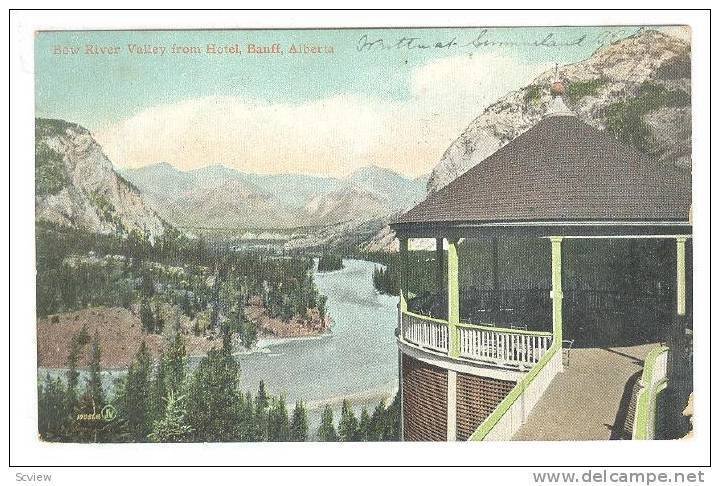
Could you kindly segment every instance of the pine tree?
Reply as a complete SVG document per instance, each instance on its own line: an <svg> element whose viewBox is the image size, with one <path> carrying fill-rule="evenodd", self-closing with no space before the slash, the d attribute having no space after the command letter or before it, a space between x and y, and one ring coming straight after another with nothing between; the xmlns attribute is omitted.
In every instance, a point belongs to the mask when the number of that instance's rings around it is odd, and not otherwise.
<svg viewBox="0 0 720 486"><path fill-rule="evenodd" d="M236 404L239 395L238 386L238 379L239 368L233 356L213 348L201 361L194 373L188 389L188 423L193 428L195 436L198 440L210 442L226 441L234 438L236 427L238 421Z"/></svg>
<svg viewBox="0 0 720 486"><path fill-rule="evenodd" d="M155 321L152 310L148 301L147 298L142 298L140 305L140 309L139 311L141 323L143 330L149 333L155 332Z"/></svg>
<svg viewBox="0 0 720 486"><path fill-rule="evenodd" d="M152 422L151 418L152 412L148 399L150 395L151 381L151 359L146 345L143 341L127 374L125 384L125 388L121 398L122 409L126 418L126 424L130 437L138 442L146 439L150 430Z"/></svg>
<svg viewBox="0 0 720 486"><path fill-rule="evenodd" d="M91 347L91 359L89 367L89 376L86 380L86 384L84 392L78 401L77 408L78 413L85 414L100 414L106 403L103 390L100 364L101 356L98 333L96 331ZM105 442L112 425L100 420L92 420L90 421L76 422L74 427L74 439L83 442Z"/></svg>
<svg viewBox="0 0 720 486"><path fill-rule="evenodd" d="M152 430L148 437L152 442L182 442L189 439L193 430L191 426L187 423L185 405L185 396L176 396L171 389L164 400L165 404L164 412L162 418L153 422Z"/></svg>
<svg viewBox="0 0 720 486"><path fill-rule="evenodd" d="M179 331L175 331L173 335L169 340L167 347L167 351L163 356L163 366L165 366L165 377L167 390L171 391L176 395L180 394L185 379L186 361L186 351L184 339Z"/></svg>
<svg viewBox="0 0 720 486"><path fill-rule="evenodd" d="M244 396L242 394L238 395L240 399L238 405L238 422L236 430L236 438L240 441L256 441L255 434L254 413L253 398L251 393L247 392Z"/></svg>
<svg viewBox="0 0 720 486"><path fill-rule="evenodd" d="M319 259L317 269L318 272L322 272L339 270L345 267L344 266L342 258L340 255L328 254L323 254Z"/></svg>
<svg viewBox="0 0 720 486"><path fill-rule="evenodd" d="M369 441L370 423L371 419L366 408L363 408L361 414L359 422L358 431L358 441Z"/></svg>
<svg viewBox="0 0 720 486"><path fill-rule="evenodd" d="M67 386L65 390L64 407L66 414L65 426L61 438L64 441L86 441L89 439L81 437L81 428L79 422L75 419L80 408L80 404L79 373L77 369L80 357L83 349L90 339L85 325L83 328L76 334L71 339L70 351L67 359Z"/></svg>
<svg viewBox="0 0 720 486"><path fill-rule="evenodd" d="M259 381L258 393L255 399L254 417L255 439L258 441L265 441L269 440L268 428L269 422L268 410L269 404L269 398L263 381Z"/></svg>
<svg viewBox="0 0 720 486"><path fill-rule="evenodd" d="M358 422L348 401L343 399L341 414L341 418L338 425L338 432L339 440L345 442L352 442L358 440Z"/></svg>
<svg viewBox="0 0 720 486"><path fill-rule="evenodd" d="M257 405L263 408L267 408L269 404L269 400L265 385L263 380L260 380L259 384L258 393L255 400Z"/></svg>
<svg viewBox="0 0 720 486"><path fill-rule="evenodd" d="M243 345L246 349L250 349L257 341L257 326L245 316L244 312L241 308L238 314L238 322L241 341Z"/></svg>
<svg viewBox="0 0 720 486"><path fill-rule="evenodd" d="M268 412L268 441L285 442L289 440L289 421L288 414L284 398L281 397L274 400Z"/></svg>
<svg viewBox="0 0 720 486"><path fill-rule="evenodd" d="M141 293L143 297L147 298L151 298L155 293L155 283L153 278L151 274L147 271L142 274L141 285Z"/></svg>
<svg viewBox="0 0 720 486"><path fill-rule="evenodd" d="M318 310L320 318L324 320L326 316L327 296L320 294L317 288L313 282L313 287L315 295L315 306Z"/></svg>
<svg viewBox="0 0 720 486"><path fill-rule="evenodd" d="M333 423L333 416L332 409L327 404L322 413L321 422L317 432L317 440L323 442L334 442L338 441L338 435Z"/></svg>
<svg viewBox="0 0 720 486"><path fill-rule="evenodd" d="M258 442L263 442L268 440L268 409L260 406L256 400L253 416L254 440Z"/></svg>
<svg viewBox="0 0 720 486"><path fill-rule="evenodd" d="M71 338L71 347L67 362L68 371L67 372L66 407L66 409L71 416L74 415L78 399L78 385L79 373L77 369L78 362L83 348L89 340L89 336L87 332L87 328L85 326L75 335Z"/></svg>
<svg viewBox="0 0 720 486"><path fill-rule="evenodd" d="M96 330L91 349L91 360L89 368L90 374L88 380L86 393L88 393L93 402L99 411L104 406L105 402L104 394L102 385L101 368L100 364L101 356L101 349L99 343L99 338L97 330Z"/></svg>
<svg viewBox="0 0 720 486"><path fill-rule="evenodd" d="M38 395L38 430L42 439L47 440L56 440L61 437L69 417L66 405L66 390L60 378L52 379L48 373L45 378L43 385L39 386Z"/></svg>
<svg viewBox="0 0 720 486"><path fill-rule="evenodd" d="M166 359L164 351L160 357L156 369L154 378L151 384L151 391L150 404L152 412L152 416L153 420L158 420L164 415L165 405L164 399L167 395L166 367L164 364Z"/></svg>
<svg viewBox="0 0 720 486"><path fill-rule="evenodd" d="M398 391L389 407L385 409L384 424L382 439L384 441L400 441L400 392Z"/></svg>
<svg viewBox="0 0 720 486"><path fill-rule="evenodd" d="M225 321L220 327L222 336L222 352L225 354L232 354L232 338L234 330L229 322Z"/></svg>
<svg viewBox="0 0 720 486"><path fill-rule="evenodd" d="M158 334L162 332L165 325L165 323L162 316L162 312L159 303L156 302L154 308L154 314L153 325L154 333Z"/></svg>
<svg viewBox="0 0 720 486"><path fill-rule="evenodd" d="M375 408L371 417L368 429L368 441L379 441L383 440L383 436L385 416L385 406L384 401L381 400Z"/></svg>
<svg viewBox="0 0 720 486"><path fill-rule="evenodd" d="M289 436L289 440L295 442L305 442L308 438L308 421L307 412L304 403L301 401L296 402L290 426Z"/></svg>
<svg viewBox="0 0 720 486"><path fill-rule="evenodd" d="M185 315L191 320L195 317L195 313L190 297L188 290L182 294L180 306L181 306L184 315Z"/></svg>

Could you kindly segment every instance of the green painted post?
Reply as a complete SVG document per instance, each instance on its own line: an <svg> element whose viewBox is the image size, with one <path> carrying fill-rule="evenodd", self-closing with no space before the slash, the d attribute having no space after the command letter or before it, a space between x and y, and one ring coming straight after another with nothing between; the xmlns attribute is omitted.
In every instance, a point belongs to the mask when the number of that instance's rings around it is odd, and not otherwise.
<svg viewBox="0 0 720 486"><path fill-rule="evenodd" d="M552 249L552 288L553 312L552 316L553 326L553 341L560 346L562 345L562 314L563 307L562 302L563 298L562 285L562 254L561 249L562 237L554 236L550 238Z"/></svg>
<svg viewBox="0 0 720 486"><path fill-rule="evenodd" d="M400 242L400 311L403 313L407 312L407 302L408 280L407 256L408 252L408 238L401 238Z"/></svg>
<svg viewBox="0 0 720 486"><path fill-rule="evenodd" d="M447 266L448 276L447 280L448 296L448 331L449 339L448 348L449 346L448 354L452 357L458 357L460 353L459 333L458 329L460 309L459 296L459 284L458 263L457 240L448 240L448 247Z"/></svg>
<svg viewBox="0 0 720 486"><path fill-rule="evenodd" d="M685 257L686 259L685 244L688 237L679 237L676 239L677 257L677 265L676 269L677 277L677 315L682 316L686 315L686 270L685 266L686 264Z"/></svg>

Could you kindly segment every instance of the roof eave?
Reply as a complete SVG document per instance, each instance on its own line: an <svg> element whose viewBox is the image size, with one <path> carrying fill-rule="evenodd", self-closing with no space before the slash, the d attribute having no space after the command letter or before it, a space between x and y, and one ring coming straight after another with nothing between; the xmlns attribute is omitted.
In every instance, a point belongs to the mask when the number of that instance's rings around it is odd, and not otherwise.
<svg viewBox="0 0 720 486"><path fill-rule="evenodd" d="M692 225L689 221L677 220L599 220L597 221L510 221L476 222L449 221L419 222L398 221L390 225L399 238L478 238L498 236L523 237L568 236L670 236L692 235Z"/></svg>

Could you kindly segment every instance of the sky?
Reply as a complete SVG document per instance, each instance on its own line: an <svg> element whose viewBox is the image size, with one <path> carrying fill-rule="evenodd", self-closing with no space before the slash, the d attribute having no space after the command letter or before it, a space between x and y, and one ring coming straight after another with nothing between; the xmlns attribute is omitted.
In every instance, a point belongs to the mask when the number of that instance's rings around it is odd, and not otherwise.
<svg viewBox="0 0 720 486"><path fill-rule="evenodd" d="M367 164L384 167L412 177L428 174L450 144L484 108L505 94L528 84L534 77L555 66L581 61L609 42L634 34L638 27L587 27L392 29L38 32L35 45L36 116L65 119L88 128L116 167L128 169L165 161L184 171L217 163L252 173L298 173L342 177ZM323 53L291 53L291 47L320 46ZM250 53L250 45L266 48L276 53Z"/></svg>

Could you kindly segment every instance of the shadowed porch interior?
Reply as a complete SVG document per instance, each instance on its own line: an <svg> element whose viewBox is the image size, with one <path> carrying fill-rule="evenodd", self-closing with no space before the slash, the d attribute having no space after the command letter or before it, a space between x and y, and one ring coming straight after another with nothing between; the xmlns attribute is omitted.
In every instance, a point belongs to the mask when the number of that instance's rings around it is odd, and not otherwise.
<svg viewBox="0 0 720 486"><path fill-rule="evenodd" d="M675 284L675 244L673 240L651 239L568 239L563 257L564 280L563 287L564 340L572 342L572 348L585 348L634 345L665 341L673 317ZM549 241L540 239L488 239L464 239L458 244L460 303L460 321L464 323L532 331L550 331L552 327L552 308L549 251ZM447 320L446 251L421 251L427 264L411 266L408 282L408 310L417 314ZM427 272L434 268L438 275L429 278Z"/></svg>

